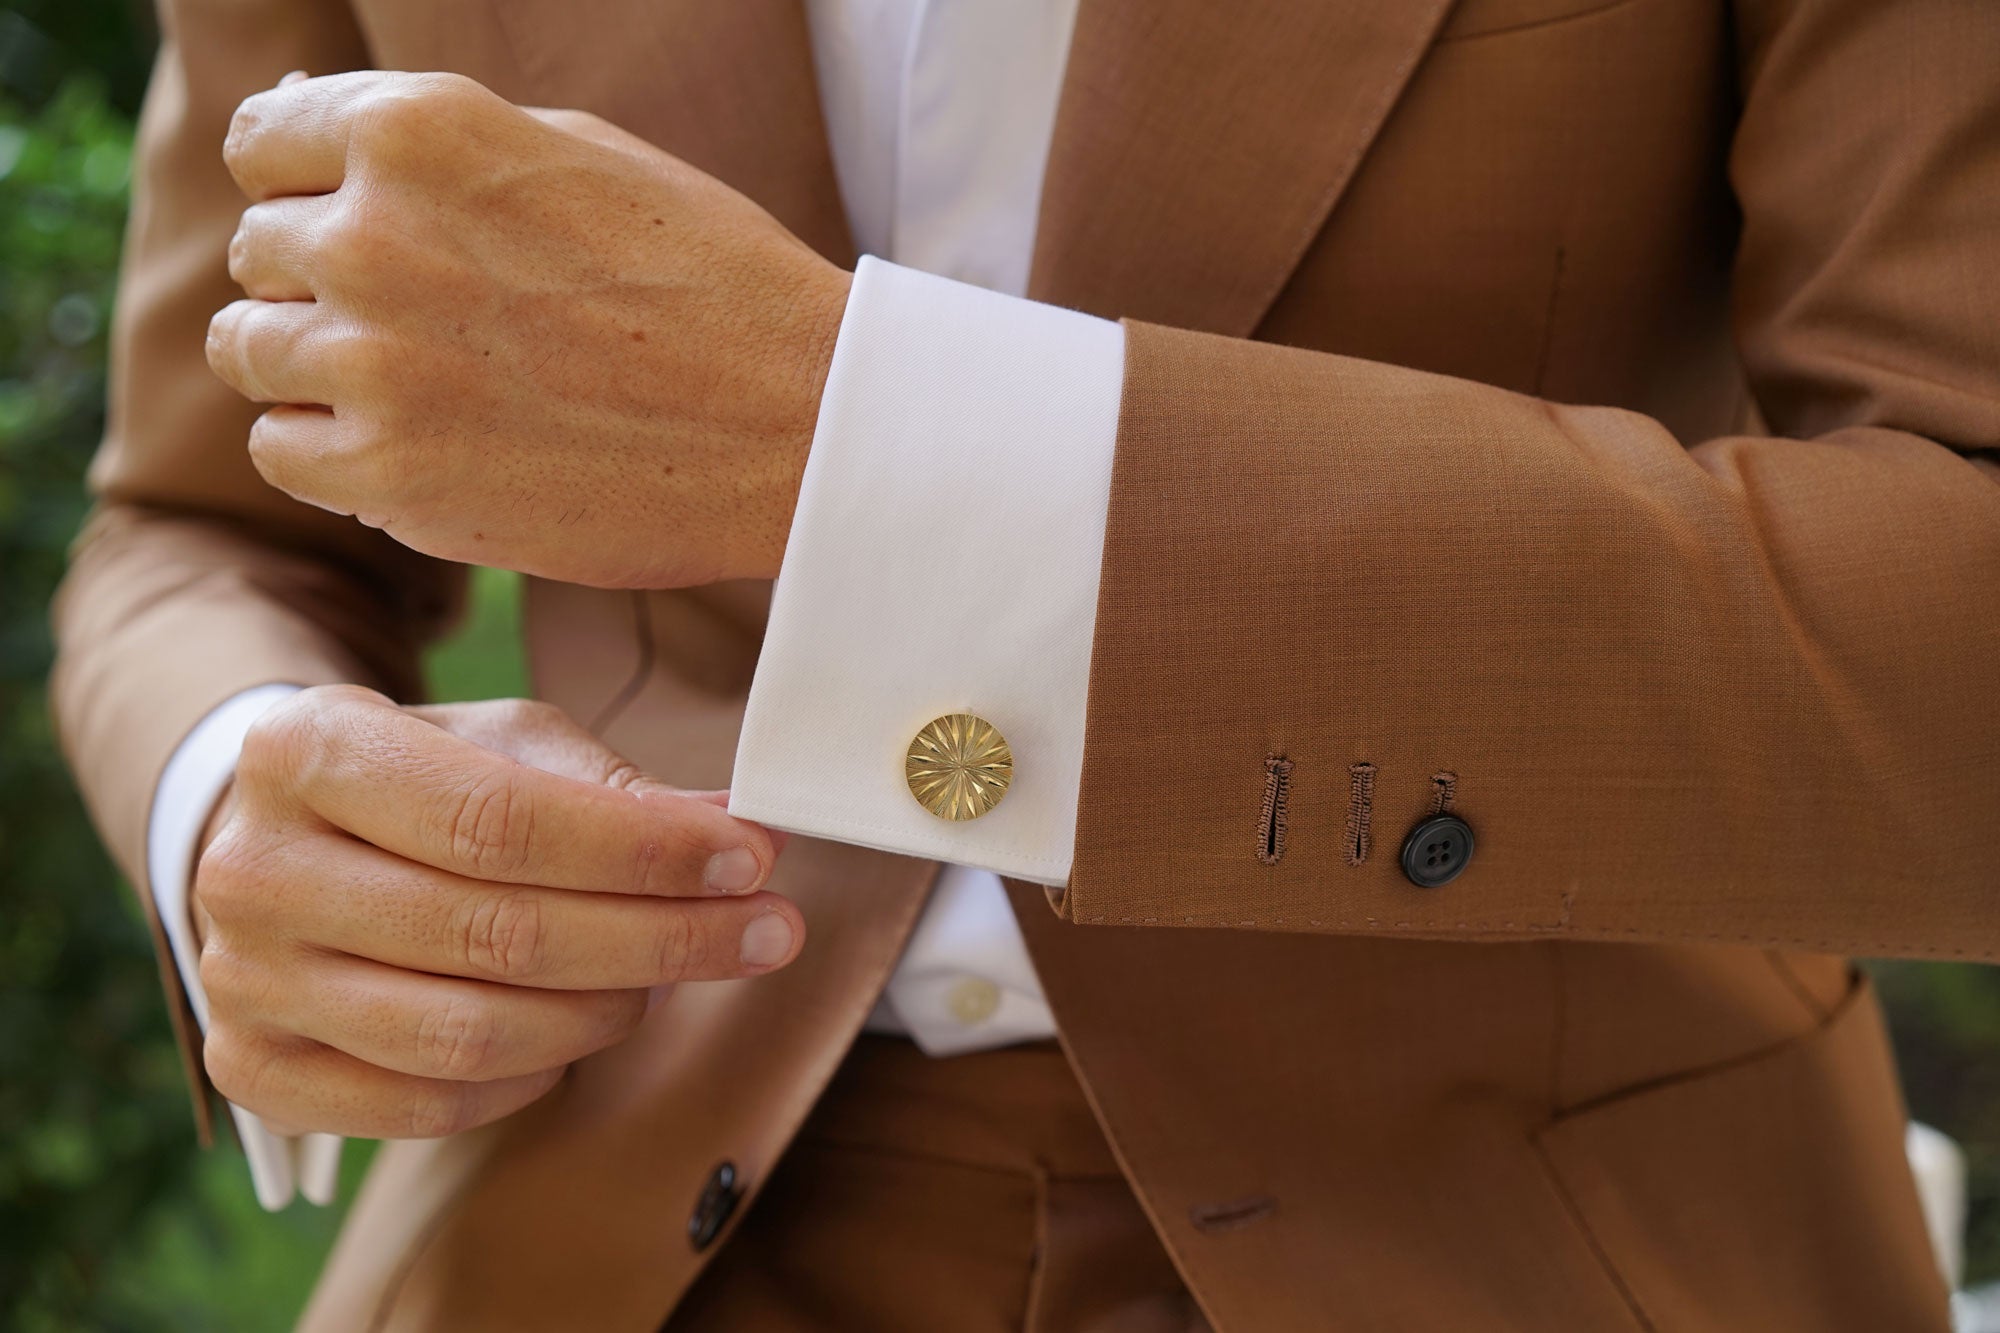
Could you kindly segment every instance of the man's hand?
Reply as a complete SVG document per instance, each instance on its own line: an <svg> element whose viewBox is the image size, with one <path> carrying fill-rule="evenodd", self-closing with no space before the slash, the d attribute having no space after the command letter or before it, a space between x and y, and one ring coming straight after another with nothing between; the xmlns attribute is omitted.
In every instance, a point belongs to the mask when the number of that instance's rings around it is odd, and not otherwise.
<svg viewBox="0 0 2000 1333"><path fill-rule="evenodd" d="M255 425L250 452L266 480L298 498L357 518L428 554L597 586L666 587L777 573L850 280L746 198L636 138L583 113L523 111L461 76L360 73L287 82L242 103L224 149L230 170L253 201L230 248L230 271L251 298L222 309L209 330L209 361L224 379L253 400L278 404Z"/></svg>
<svg viewBox="0 0 2000 1333"><path fill-rule="evenodd" d="M432 1137L506 1116L550 1090L569 1063L624 1038L646 1013L650 991L673 982L756 976L791 961L803 936L803 921L792 903L762 889L777 853L770 833L727 815L713 795L682 793L647 779L553 707L521 701L406 709L359 687L327 687L303 692L268 712L247 738L229 806L198 867L193 891L210 1013L205 1064L218 1090L287 1134L315 1130L370 1137Z"/></svg>

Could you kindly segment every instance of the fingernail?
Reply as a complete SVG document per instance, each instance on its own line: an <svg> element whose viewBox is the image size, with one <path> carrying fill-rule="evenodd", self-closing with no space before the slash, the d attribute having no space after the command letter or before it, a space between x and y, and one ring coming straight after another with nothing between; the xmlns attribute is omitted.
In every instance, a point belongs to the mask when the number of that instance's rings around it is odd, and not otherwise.
<svg viewBox="0 0 2000 1333"><path fill-rule="evenodd" d="M782 961L790 954L793 941L792 927L782 913L773 911L760 916L749 924L743 935L741 943L741 960L748 967L770 967Z"/></svg>
<svg viewBox="0 0 2000 1333"><path fill-rule="evenodd" d="M757 859L747 847L735 847L716 854L709 859L704 869L704 882L709 891L725 894L739 894L747 892L756 885L761 872Z"/></svg>

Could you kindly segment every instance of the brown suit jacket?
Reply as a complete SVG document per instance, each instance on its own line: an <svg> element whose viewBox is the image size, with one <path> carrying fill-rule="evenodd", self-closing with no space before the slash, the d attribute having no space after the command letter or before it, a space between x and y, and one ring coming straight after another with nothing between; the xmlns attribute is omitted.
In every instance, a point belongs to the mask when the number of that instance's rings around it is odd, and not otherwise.
<svg viewBox="0 0 2000 1333"><path fill-rule="evenodd" d="M1219 1329L1917 1330L1947 1323L1900 1147L1902 1114L1876 1002L1841 953L1992 959L2000 709L2000 388L2000 14L1982 0L1084 0L1051 154L1031 294L1132 322L1096 637L1075 874L1066 893L1017 889L1023 926L1079 1075L1162 1238ZM411 695L418 646L450 616L457 573L265 488L242 447L252 414L201 363L206 318L231 297L223 253L241 205L217 157L232 106L292 67L458 69L517 101L593 109L742 188L828 256L850 260L797 0L168 0L167 41L144 121L110 433L92 476L101 500L59 605L61 726L103 833L136 879L154 780L175 743L212 704L257 682L360 680ZM627 1044L585 1062L543 1103L484 1132L385 1148L306 1319L309 1329L652 1329L702 1265L683 1224L713 1164L733 1160L756 1191L850 1041L925 898L930 866L849 847L796 841L778 877L813 929L806 956L771 979L684 989ZM632 595L535 584L528 619L536 687L669 780L725 785L766 594L750 585ZM1396 864L1401 837L1444 796L1478 833L1475 864L1444 889L1415 889ZM1268 757L1290 761L1283 858L1261 857Z"/></svg>

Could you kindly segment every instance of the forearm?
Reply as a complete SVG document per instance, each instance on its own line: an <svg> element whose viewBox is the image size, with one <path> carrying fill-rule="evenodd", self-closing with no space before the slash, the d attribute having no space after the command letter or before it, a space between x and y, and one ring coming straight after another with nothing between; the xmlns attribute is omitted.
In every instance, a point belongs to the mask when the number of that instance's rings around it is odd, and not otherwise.
<svg viewBox="0 0 2000 1333"><path fill-rule="evenodd" d="M1980 832L1991 826L2000 725L1990 705L2000 634L2000 478L1988 462L1886 421L1837 428L1816 439L1719 438L1687 450L1657 423L1629 412L1559 406L1469 382L1367 362L1133 325L1095 643L1075 866L1062 909L1077 921L1471 937L1717 940L1833 951L1987 957L2000 943L1986 900L1994 875ZM1476 862L1449 886L1415 888L1398 865L1401 839L1440 802L1439 774L1453 775L1452 806L1479 834ZM1283 859L1260 860L1267 756L1289 761ZM1982 427L1968 416L1950 444L1976 444Z"/></svg>

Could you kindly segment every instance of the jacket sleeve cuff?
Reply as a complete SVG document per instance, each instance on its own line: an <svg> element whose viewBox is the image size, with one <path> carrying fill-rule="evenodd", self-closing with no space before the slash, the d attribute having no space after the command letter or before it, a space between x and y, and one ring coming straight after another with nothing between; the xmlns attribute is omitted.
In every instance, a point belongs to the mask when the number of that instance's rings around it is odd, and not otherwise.
<svg viewBox="0 0 2000 1333"><path fill-rule="evenodd" d="M858 268L836 346L737 753L730 810L777 828L913 855L943 859L1053 886L1066 882L1073 853L1091 648L1124 366L1124 331L1118 324L865 258ZM1013 753L1013 780L1000 804L978 819L952 823L931 815L909 791L903 766L911 739L932 719L952 713L974 713L1000 729Z"/></svg>

